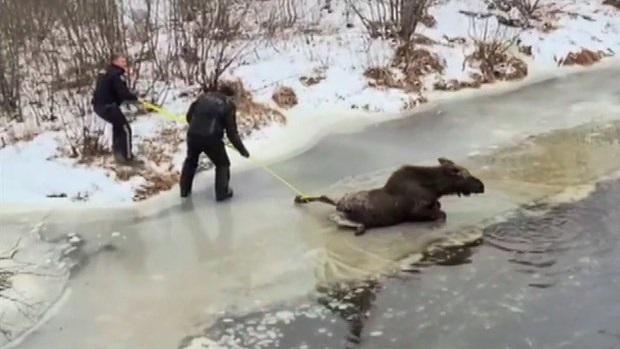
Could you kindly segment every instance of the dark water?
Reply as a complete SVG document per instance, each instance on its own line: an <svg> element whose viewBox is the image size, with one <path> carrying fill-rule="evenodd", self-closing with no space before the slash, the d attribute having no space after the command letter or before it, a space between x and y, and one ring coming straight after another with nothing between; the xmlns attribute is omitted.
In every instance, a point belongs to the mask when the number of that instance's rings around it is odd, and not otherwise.
<svg viewBox="0 0 620 349"><path fill-rule="evenodd" d="M620 234L620 180L599 183L591 196L577 202L552 206L540 205L522 209L507 221L486 227L481 245L434 253L414 269L415 273L404 273L398 277L348 284L339 284L327 289L319 289L315 296L268 310L239 317L224 317L204 333L208 338L232 348L232 343L249 348L578 348L620 348L620 260L618 244ZM188 337L181 346L193 342Z"/></svg>

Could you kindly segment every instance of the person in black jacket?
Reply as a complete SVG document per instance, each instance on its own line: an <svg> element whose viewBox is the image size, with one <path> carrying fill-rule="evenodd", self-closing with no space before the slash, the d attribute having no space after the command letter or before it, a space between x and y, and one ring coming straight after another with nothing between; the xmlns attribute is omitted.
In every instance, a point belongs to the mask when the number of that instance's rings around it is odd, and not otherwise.
<svg viewBox="0 0 620 349"><path fill-rule="evenodd" d="M249 153L242 142L238 133L236 121L236 107L233 101L234 92L231 87L223 86L217 91L207 91L201 95L191 104L186 116L189 127L187 134L187 155L183 167L180 180L180 197L186 197L191 194L193 180L198 164L200 154L204 152L215 166L215 192L217 201L223 201L233 196L233 191L229 188L230 172L230 162L223 141L224 131L233 145L243 157L249 157Z"/></svg>
<svg viewBox="0 0 620 349"><path fill-rule="evenodd" d="M138 98L134 93L130 92L124 80L123 76L127 69L127 60L123 55L115 54L111 57L109 66L99 74L97 80L92 102L96 114L106 121L112 124L113 128L113 151L115 159L120 163L127 164L138 164L141 162L135 160L132 153L132 131L128 122L120 107L123 102L137 102Z"/></svg>

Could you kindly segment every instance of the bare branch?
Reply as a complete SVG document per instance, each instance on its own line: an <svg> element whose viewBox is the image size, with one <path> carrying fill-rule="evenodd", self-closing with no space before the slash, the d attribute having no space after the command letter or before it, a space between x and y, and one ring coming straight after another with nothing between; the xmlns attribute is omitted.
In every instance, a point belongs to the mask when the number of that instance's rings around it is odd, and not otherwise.
<svg viewBox="0 0 620 349"><path fill-rule="evenodd" d="M419 24L427 13L431 4L431 0L369 0L361 1L347 0L347 5L358 17L362 23L367 29L372 37L385 36L396 36L404 42L410 42ZM360 3L365 3L367 6L360 6Z"/></svg>

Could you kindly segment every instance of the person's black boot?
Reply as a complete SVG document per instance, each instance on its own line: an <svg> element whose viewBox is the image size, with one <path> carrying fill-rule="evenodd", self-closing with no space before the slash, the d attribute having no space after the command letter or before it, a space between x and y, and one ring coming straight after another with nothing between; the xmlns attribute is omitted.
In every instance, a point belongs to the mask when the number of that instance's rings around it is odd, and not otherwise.
<svg viewBox="0 0 620 349"><path fill-rule="evenodd" d="M121 154L117 152L114 152L113 156L116 163L120 165L124 165L128 160Z"/></svg>
<svg viewBox="0 0 620 349"><path fill-rule="evenodd" d="M232 189L229 188L227 193L226 193L222 195L217 195L216 197L216 201L219 202L225 201L233 197L234 194Z"/></svg>
<svg viewBox="0 0 620 349"><path fill-rule="evenodd" d="M114 156L115 162L120 165L125 166L139 168L144 168L145 164L145 162L141 160L137 159L133 157L129 159L118 153L115 153Z"/></svg>
<svg viewBox="0 0 620 349"><path fill-rule="evenodd" d="M188 197L191 193L191 185L189 189L185 184L185 187L182 183L180 186L180 197L184 198Z"/></svg>
<svg viewBox="0 0 620 349"><path fill-rule="evenodd" d="M192 185L196 169L196 167L191 164L186 160L184 163L180 179L180 196L183 198L187 197L191 194L192 190Z"/></svg>
<svg viewBox="0 0 620 349"><path fill-rule="evenodd" d="M131 159L127 161L126 165L129 166L139 168L143 168L145 167L145 163L143 160L137 159L134 157L131 158Z"/></svg>
<svg viewBox="0 0 620 349"><path fill-rule="evenodd" d="M230 171L229 167L216 167L215 174L215 183L216 201L220 202L229 199L233 197L233 191L229 187Z"/></svg>

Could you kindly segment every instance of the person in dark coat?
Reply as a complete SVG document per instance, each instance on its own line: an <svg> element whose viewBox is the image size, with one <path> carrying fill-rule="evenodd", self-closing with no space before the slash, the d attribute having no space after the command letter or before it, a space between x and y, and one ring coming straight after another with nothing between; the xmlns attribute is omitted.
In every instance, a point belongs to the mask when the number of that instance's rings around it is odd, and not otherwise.
<svg viewBox="0 0 620 349"><path fill-rule="evenodd" d="M141 162L134 159L132 152L132 131L127 119L121 110L120 105L124 102L138 102L138 97L128 89L127 85L124 79L124 75L127 70L127 60L123 55L115 54L111 56L110 63L98 76L92 102L96 114L104 120L112 124L113 130L113 153L117 162L124 164L140 164Z"/></svg>
<svg viewBox="0 0 620 349"><path fill-rule="evenodd" d="M204 152L215 166L215 192L217 201L223 201L233 196L233 191L229 188L230 172L230 161L223 141L224 133L241 155L248 158L249 154L238 134L236 119L236 107L233 100L234 90L226 85L215 91L207 91L199 96L190 106L186 116L189 127L187 134L187 155L183 167L180 180L180 197L186 197L191 194L193 180L198 164L200 154Z"/></svg>

